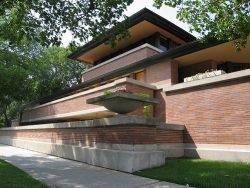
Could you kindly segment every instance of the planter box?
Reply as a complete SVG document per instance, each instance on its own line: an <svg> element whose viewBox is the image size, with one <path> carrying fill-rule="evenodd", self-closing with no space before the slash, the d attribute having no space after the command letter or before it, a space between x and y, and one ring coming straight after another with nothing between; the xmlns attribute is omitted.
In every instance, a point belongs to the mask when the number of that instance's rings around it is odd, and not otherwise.
<svg viewBox="0 0 250 188"><path fill-rule="evenodd" d="M128 93L124 92L116 92L110 94L97 97L93 98L87 100L87 103L90 104L100 105L105 107L109 110L120 114L124 114L129 113L134 111L138 108L142 106L149 105L157 104L158 102L158 100L151 98L143 97Z"/></svg>
<svg viewBox="0 0 250 188"><path fill-rule="evenodd" d="M222 70L218 70L216 71L201 73L199 73L193 76L184 78L184 82L188 82L196 80L199 80L211 77L218 76L226 73Z"/></svg>

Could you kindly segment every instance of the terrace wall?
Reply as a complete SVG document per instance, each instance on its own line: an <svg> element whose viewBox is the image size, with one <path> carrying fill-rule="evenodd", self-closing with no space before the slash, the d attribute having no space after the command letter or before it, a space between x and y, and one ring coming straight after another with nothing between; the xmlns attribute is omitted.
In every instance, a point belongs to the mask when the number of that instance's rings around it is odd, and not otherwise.
<svg viewBox="0 0 250 188"><path fill-rule="evenodd" d="M128 78L124 78L114 81L114 82L78 93L44 104L33 106L24 110L22 116L21 122L29 123L39 121L51 122L51 120L61 119L70 120L70 118L82 119L87 118L92 118L94 117L86 114L94 114L103 112L105 116L106 115L115 114L108 111L103 107L95 105L87 104L86 101L87 99L98 96L103 95L103 92L107 90L112 91L116 91L120 90L147 94L153 97L153 85L152 87L148 84L144 84L134 80ZM135 115L142 115L142 109L139 109L135 112L132 113Z"/></svg>
<svg viewBox="0 0 250 188"><path fill-rule="evenodd" d="M179 89L170 89L175 88L179 87L174 85L169 87L163 91L157 91L155 97L160 99L161 101L155 108L155 116L168 123L173 123L185 125L186 128L184 132L184 143L186 143L186 155L197 156L197 155L204 156L207 158L229 160L246 160L246 155L249 162L250 152L250 77L249 70L244 70L245 76L233 79L216 82L208 84L202 84L195 87L190 87ZM226 158L230 154L222 154L221 151L228 152L238 151L238 154L231 158L230 157ZM236 72L230 74L213 78L219 80L230 75L241 74ZM179 84L183 86L192 84L196 82L203 82L202 80L188 83ZM205 150L211 152L205 154ZM202 150L199 155L199 149ZM220 152L216 154L215 150ZM239 154L243 152L246 154ZM210 80L210 78L205 80Z"/></svg>
<svg viewBox="0 0 250 188"><path fill-rule="evenodd" d="M157 129L153 127L143 126L134 124L136 125L123 125L112 127L106 127L102 128L98 127L78 128L65 128L43 129L17 130L0 130L0 136L4 136L27 139L32 140L41 141L50 141L75 144L81 143L84 146L93 146L97 145L101 143L112 144L144 145L149 144L174 143L183 143L183 138L182 131L178 130L173 130Z"/></svg>
<svg viewBox="0 0 250 188"><path fill-rule="evenodd" d="M46 124L5 128L0 128L0 143L14 146L66 158L88 163L89 164L113 169L127 172L131 172L147 168L151 168L165 164L165 157L178 157L183 156L183 126L179 125L169 125L160 123L157 119L132 116L119 115L114 117L91 120L60 123Z"/></svg>

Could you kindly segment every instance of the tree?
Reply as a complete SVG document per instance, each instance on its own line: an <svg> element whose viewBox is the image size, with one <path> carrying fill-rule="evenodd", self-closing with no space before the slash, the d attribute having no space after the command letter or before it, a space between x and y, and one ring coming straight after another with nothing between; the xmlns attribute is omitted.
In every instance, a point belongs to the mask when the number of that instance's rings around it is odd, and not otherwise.
<svg viewBox="0 0 250 188"><path fill-rule="evenodd" d="M126 17L123 13L126 8L134 1L132 0L45 0L2 0L0 4L0 35L2 39L12 42L21 42L32 39L38 41L44 45L55 44L59 44L63 34L66 30L70 30L75 38L85 41L94 38L102 37L107 34L107 29L115 26L115 29L110 33L111 37L111 42L115 40L117 33L121 33L118 38L128 37L125 31L126 21L120 24L119 20ZM191 30L200 33L204 37L212 37L221 40L233 40L237 39L238 44L244 45L249 34L250 30L250 2L247 0L154 0L156 8L164 5L176 8L178 9L177 17L181 20L190 24Z"/></svg>
<svg viewBox="0 0 250 188"><path fill-rule="evenodd" d="M181 21L186 22L190 25L190 30L200 33L202 37L209 38L214 38L220 40L236 40L236 47L238 48L245 45L250 32L250 0L182 0L154 0L156 7L160 8L163 4L178 9L177 16Z"/></svg>
<svg viewBox="0 0 250 188"><path fill-rule="evenodd" d="M85 70L89 67L82 62L72 61L66 58L70 51L71 50L61 47L53 47L46 49L38 45L30 45L31 48L27 47L22 47L8 48L5 50L0 50L0 121L0 125L10 126L10 120L16 118L18 113L21 109L23 105L29 102L54 93L66 88L80 83L81 76L81 72Z"/></svg>
<svg viewBox="0 0 250 188"><path fill-rule="evenodd" d="M14 1L10 0L2 0L0 4L0 35L2 40L9 41L13 43L20 43L31 40L37 41L43 45L51 45L49 44L59 45L62 38L62 34L68 30L72 31L73 36L81 41L87 40L91 37L100 37L106 34L108 28L116 25L114 33L119 33L124 37L124 23L119 23L119 18L124 17L123 12L133 1L131 0L55 0L18 0Z"/></svg>
<svg viewBox="0 0 250 188"><path fill-rule="evenodd" d="M45 51L32 59L30 76L32 77L32 92L33 96L30 98L33 100L53 94L58 91L81 83L81 73L90 66L82 62L74 61L70 60L66 58L71 52L69 49L61 47L50 47Z"/></svg>
<svg viewBox="0 0 250 188"><path fill-rule="evenodd" d="M16 114L15 112L18 110L21 105L21 103L27 99L28 87L29 78L28 74L26 61L25 61L23 56L20 56L13 52L11 52L7 50L1 50L0 53L0 109L0 123L4 124L6 126L10 125L10 121Z"/></svg>

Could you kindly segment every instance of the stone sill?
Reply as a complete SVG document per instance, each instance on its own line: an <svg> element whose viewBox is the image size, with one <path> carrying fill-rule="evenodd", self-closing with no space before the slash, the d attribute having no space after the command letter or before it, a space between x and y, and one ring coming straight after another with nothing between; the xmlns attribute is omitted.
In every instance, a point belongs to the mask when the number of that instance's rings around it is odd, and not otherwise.
<svg viewBox="0 0 250 188"><path fill-rule="evenodd" d="M163 91L166 92L171 92L183 90L192 88L197 87L214 84L222 82L226 82L229 81L243 78L248 77L250 77L250 69L246 69L246 70L239 71L231 73L225 74L218 76L207 78L204 79L187 82L174 85L162 87Z"/></svg>
<svg viewBox="0 0 250 188"><path fill-rule="evenodd" d="M146 118L142 116L116 115L116 116L91 120L79 121L72 122L54 123L47 124L31 125L16 127L0 128L0 131L15 130L26 130L33 129L31 130L40 129L48 129L69 128L80 128L97 127L118 126L126 126L130 125L135 126L150 126L155 127L160 129L179 130L184 130L184 126L180 125L167 124L160 122L160 120L156 118L150 117Z"/></svg>

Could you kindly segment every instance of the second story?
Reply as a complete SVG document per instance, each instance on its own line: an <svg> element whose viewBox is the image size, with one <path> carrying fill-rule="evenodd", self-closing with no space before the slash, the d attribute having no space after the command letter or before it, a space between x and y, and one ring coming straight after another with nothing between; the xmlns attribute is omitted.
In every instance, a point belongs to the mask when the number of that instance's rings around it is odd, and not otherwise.
<svg viewBox="0 0 250 188"><path fill-rule="evenodd" d="M24 125L29 124L79 120L100 118L115 115L114 113L102 107L86 103L89 98L101 96L108 91L114 92L119 91L124 91L130 93L142 93L157 98L161 101L159 105L163 104L163 106L155 106L152 111L152 115L156 117L159 115L165 121L166 115L165 104L171 100L172 92L188 93L192 93L193 89L205 89L208 93L207 97L211 93L209 87L218 88L218 83L226 83L227 91L231 94L231 87L227 87L229 82L233 85L244 82L249 82L250 70L250 35L246 47L237 53L233 45L235 41L222 41L212 40L205 43L198 40L194 41L194 37L168 21L145 8L141 11L130 18L130 25L128 29L131 35L129 39L118 42L115 48L105 44L105 39L101 41L90 42L84 46L78 51L70 55L70 58L85 62L94 65L92 68L82 74L82 83L72 87L57 92L26 105L22 113L20 122ZM174 97L177 102L170 110L172 112L178 111L178 97ZM192 94L183 95L186 101L192 99ZM133 115L142 115L142 108ZM203 101L203 95L198 99ZM243 93L248 91L241 88ZM225 97L218 93L221 98Z"/></svg>
<svg viewBox="0 0 250 188"><path fill-rule="evenodd" d="M69 58L87 63L93 65L93 67L82 73L82 82L88 81L94 79L99 76L107 74L120 68L132 65L142 60L177 47L181 45L195 40L195 37L162 17L145 8L130 17L128 29L130 37L127 39L117 42L115 47L111 47L111 45L107 43L108 38L98 41L91 41L69 56ZM143 73L139 71L133 72L128 76L141 81L143 81Z"/></svg>

